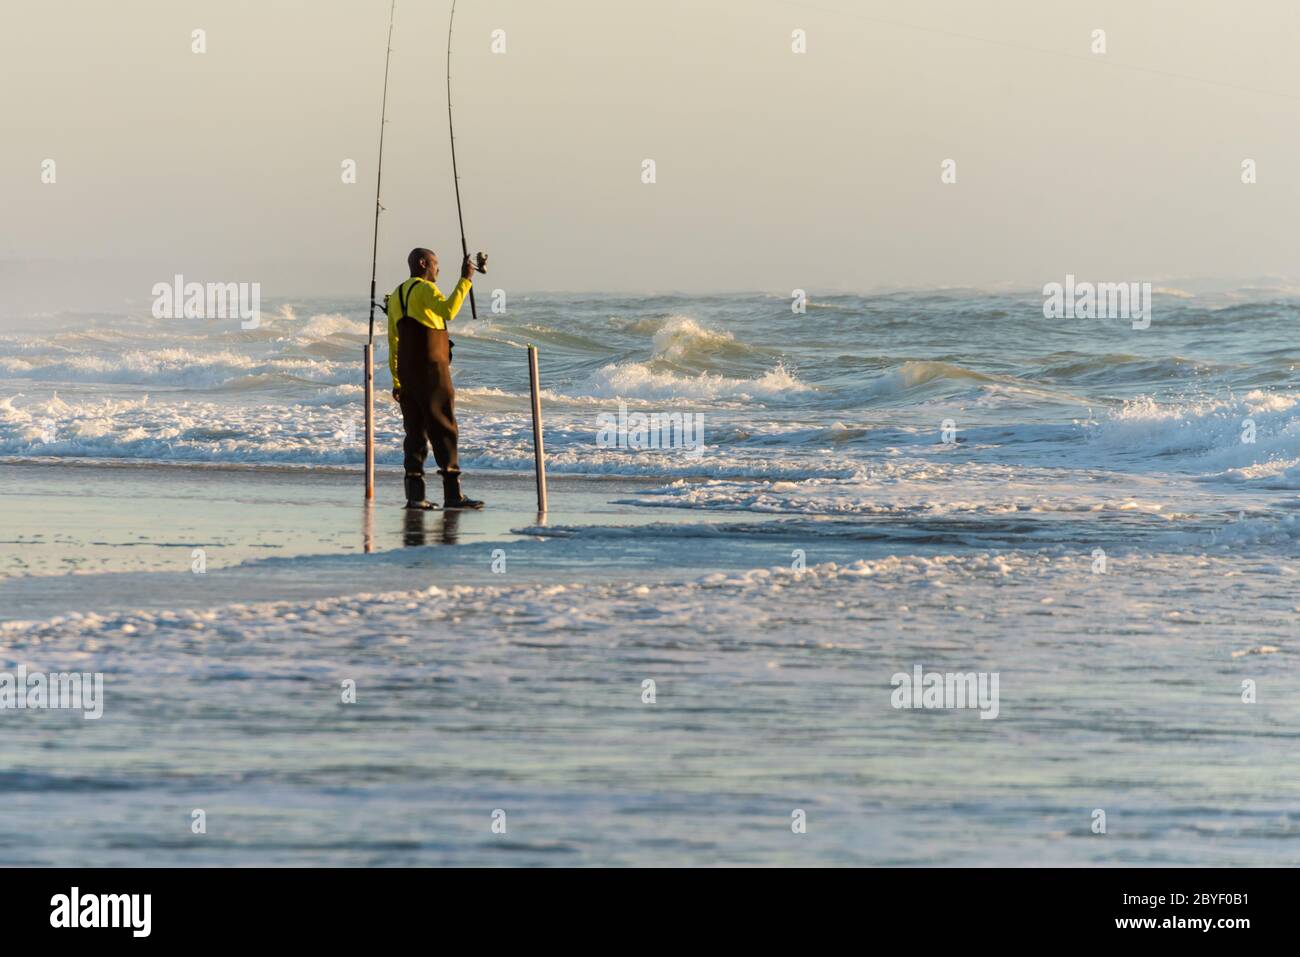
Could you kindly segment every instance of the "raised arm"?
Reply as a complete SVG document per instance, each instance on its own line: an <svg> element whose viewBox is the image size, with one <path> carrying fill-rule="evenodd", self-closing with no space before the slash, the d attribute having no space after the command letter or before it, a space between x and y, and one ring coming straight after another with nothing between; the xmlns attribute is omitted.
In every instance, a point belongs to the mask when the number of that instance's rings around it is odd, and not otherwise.
<svg viewBox="0 0 1300 957"><path fill-rule="evenodd" d="M435 315L443 320L444 327L454 319L469 294L471 283L469 279L462 277L454 288L450 297L445 297L439 292L432 288L427 290L427 300L426 311L430 319ZM426 321L425 325L432 325L432 322Z"/></svg>

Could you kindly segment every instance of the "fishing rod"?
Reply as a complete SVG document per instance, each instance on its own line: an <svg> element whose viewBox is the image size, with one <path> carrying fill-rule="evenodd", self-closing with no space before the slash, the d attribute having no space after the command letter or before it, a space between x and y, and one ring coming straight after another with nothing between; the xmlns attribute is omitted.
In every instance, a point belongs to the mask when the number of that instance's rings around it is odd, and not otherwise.
<svg viewBox="0 0 1300 957"><path fill-rule="evenodd" d="M376 298L377 254L380 213L382 209L381 200L382 166L384 135L386 123L386 105L396 0L391 2L384 75L376 182L376 195L372 252L372 274L370 284L370 305L368 339L363 351L364 359L365 429L365 497L368 502L374 498L374 436L373 391L374 370L373 361Z"/></svg>
<svg viewBox="0 0 1300 957"><path fill-rule="evenodd" d="M531 343L527 348L530 372L530 386L539 523L544 523L548 500L545 471L543 437L540 398L540 380L538 368L538 351ZM456 156L451 93L451 52L456 0L452 0L449 20L447 50L447 95L449 134L455 191L463 255L467 260L469 256L465 232ZM481 273L486 273L487 255L479 251L471 268ZM477 310L472 285L469 293L472 315L477 320Z"/></svg>
<svg viewBox="0 0 1300 957"><path fill-rule="evenodd" d="M450 143L454 182L463 255L465 259L469 257L464 225L456 158L451 92L451 50L456 0L452 0L449 22L447 50L447 97ZM480 252L477 256L477 262L473 265L481 274L486 272L486 255ZM472 316L477 320L477 313L474 293L472 285L469 294Z"/></svg>
<svg viewBox="0 0 1300 957"><path fill-rule="evenodd" d="M384 135L386 123L386 104L391 54L391 41L395 16L395 4L396 0L392 0L386 54L381 112L381 126L379 138L376 184L376 194L374 224L374 236L372 248L372 274L370 288L369 342L374 343L374 313L376 304L377 247L380 215L382 208L380 195L381 191Z"/></svg>

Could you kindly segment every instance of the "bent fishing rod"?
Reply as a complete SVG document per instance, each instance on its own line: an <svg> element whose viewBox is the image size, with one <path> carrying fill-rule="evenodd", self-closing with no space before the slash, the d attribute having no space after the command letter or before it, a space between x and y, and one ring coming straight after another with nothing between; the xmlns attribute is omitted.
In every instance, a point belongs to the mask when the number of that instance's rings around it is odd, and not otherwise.
<svg viewBox="0 0 1300 957"><path fill-rule="evenodd" d="M451 92L451 52L456 0L452 0L449 22L447 50L447 96L450 144L456 198L463 256L468 259L469 255L465 232L456 157ZM480 251L473 266L479 273L485 273L487 256ZM477 320L477 312L474 292L471 285L469 294L472 316Z"/></svg>
<svg viewBox="0 0 1300 957"><path fill-rule="evenodd" d="M381 197L383 146L386 123L386 105L396 0L391 2L384 75L376 182L376 193L372 255L372 272L370 284L370 302L368 340L363 352L364 362L365 441L364 459L365 498L368 502L374 499L374 433L373 390L374 368L373 359L376 298L377 254L379 223L382 208Z"/></svg>

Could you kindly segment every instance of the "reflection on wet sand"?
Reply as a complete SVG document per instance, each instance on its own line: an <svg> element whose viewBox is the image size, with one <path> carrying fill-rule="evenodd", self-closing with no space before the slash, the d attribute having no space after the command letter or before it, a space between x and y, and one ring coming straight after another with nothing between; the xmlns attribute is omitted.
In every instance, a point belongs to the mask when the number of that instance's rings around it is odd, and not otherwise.
<svg viewBox="0 0 1300 957"><path fill-rule="evenodd" d="M415 509L404 510L403 527L403 545L410 547L422 547L429 543L429 530L426 526L426 516L436 516L437 523L432 530L436 541L442 544L453 545L458 543L459 532L460 510L433 512Z"/></svg>

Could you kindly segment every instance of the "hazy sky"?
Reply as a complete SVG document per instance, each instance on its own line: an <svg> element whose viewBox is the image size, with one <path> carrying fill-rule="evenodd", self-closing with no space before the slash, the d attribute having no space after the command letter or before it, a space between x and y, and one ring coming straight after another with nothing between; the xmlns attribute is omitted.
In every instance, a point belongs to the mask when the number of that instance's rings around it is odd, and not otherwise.
<svg viewBox="0 0 1300 957"><path fill-rule="evenodd" d="M859 290L891 285L1039 285L1066 275L1109 281L1297 274L1300 243L1300 5L1291 0L986 0L552 0L460 0L453 62L462 186L470 245L492 253L491 285L518 290ZM4 144L0 154L0 319L58 296L68 305L148 300L150 286L179 272L192 281L260 281L264 297L367 293L376 149L389 0L5 0L0 12ZM409 247L427 244L453 260L458 246L443 85L448 1L398 0L393 49L380 247L380 287L399 281ZM358 161L358 184L341 183L341 162ZM1241 183L1241 161L1256 160L1258 184ZM1092 30L1105 29L1107 53L1091 54ZM957 183L940 182L941 162L957 161ZM55 159L57 182L41 183L42 160ZM192 53L192 30L206 30L207 53ZM792 30L806 30L807 53L792 53ZM640 181L645 158L657 162L657 183ZM491 53L493 29L505 30L506 53Z"/></svg>

